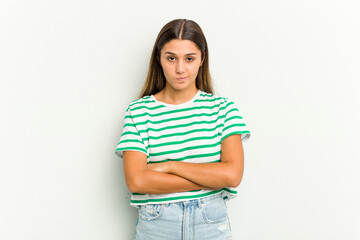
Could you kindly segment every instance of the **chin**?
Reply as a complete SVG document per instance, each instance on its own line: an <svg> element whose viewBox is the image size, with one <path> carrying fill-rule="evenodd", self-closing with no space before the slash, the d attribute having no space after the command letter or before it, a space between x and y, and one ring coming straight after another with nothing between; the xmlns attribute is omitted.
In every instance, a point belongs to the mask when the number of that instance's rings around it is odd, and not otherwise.
<svg viewBox="0 0 360 240"><path fill-rule="evenodd" d="M180 90L184 90L194 88L192 87L196 88L196 86L192 84L188 83L179 83L175 84L171 86L173 89Z"/></svg>
<svg viewBox="0 0 360 240"><path fill-rule="evenodd" d="M189 89L189 86L175 86L172 88L179 91Z"/></svg>

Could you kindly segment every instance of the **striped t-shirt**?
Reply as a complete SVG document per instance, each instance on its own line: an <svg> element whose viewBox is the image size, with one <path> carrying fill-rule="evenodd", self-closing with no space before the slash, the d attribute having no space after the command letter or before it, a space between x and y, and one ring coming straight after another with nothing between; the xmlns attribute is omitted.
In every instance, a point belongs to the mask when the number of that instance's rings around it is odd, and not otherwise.
<svg viewBox="0 0 360 240"><path fill-rule="evenodd" d="M122 135L115 151L121 158L123 151L129 150L142 152L146 154L148 164L169 161L180 161L196 163L203 163L220 162L221 144L222 140L231 135L240 133L243 141L251 135L234 103L227 98L216 96L199 90L192 100L182 104L176 105L167 104L159 101L152 95L144 97L134 101L127 107ZM199 190L166 194L148 194L132 193L130 204L134 206L150 203L166 203L186 200L198 198L221 192L224 198L232 198L236 196L237 192L236 188L227 187L220 190Z"/></svg>

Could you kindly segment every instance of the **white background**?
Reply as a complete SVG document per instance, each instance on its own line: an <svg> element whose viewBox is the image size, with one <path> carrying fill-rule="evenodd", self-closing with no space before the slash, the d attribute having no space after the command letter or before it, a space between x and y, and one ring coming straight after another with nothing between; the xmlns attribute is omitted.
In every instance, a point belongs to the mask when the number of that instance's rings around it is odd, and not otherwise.
<svg viewBox="0 0 360 240"><path fill-rule="evenodd" d="M137 98L146 76L150 54L157 35L164 24L176 18L192 19L201 26L208 40L211 72L217 94L231 98L235 101L252 133L250 140L245 143L245 171L238 198L228 204L234 239L265 240L360 239L359 144L360 126L359 99L360 61L360 2L355 0L288 0L216 1L212 0L190 1L153 0L149 1L76 0L50 1L5 0L0 2L0 105L1 109L0 194L0 240L124 240L132 238L136 219L136 209L129 206L129 195L123 179L122 162L114 153L121 132L125 110L128 103Z"/></svg>

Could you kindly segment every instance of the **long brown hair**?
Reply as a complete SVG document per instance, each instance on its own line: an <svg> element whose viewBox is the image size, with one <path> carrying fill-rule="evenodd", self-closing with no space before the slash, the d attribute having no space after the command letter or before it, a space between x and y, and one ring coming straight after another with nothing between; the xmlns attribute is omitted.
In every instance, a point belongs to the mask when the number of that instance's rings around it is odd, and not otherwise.
<svg viewBox="0 0 360 240"><path fill-rule="evenodd" d="M158 93L165 87L166 81L160 62L160 52L163 46L168 42L174 39L185 40L189 40L195 43L201 52L203 62L199 69L196 79L196 87L199 89L209 93L213 93L213 89L209 69L209 54L207 42L202 30L196 22L186 19L176 19L167 23L160 31L155 42L150 60L149 68L147 78L139 98Z"/></svg>

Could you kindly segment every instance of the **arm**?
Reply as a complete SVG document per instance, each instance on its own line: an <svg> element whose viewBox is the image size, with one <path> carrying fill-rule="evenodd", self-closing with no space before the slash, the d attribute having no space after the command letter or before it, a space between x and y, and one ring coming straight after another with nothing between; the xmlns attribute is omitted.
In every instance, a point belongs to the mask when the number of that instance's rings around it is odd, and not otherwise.
<svg viewBox="0 0 360 240"><path fill-rule="evenodd" d="M123 158L125 180L128 187L131 192L141 193L154 194L170 193L204 189L213 189L208 187L202 186L193 182L182 177L167 173L152 170L147 167L147 158L145 154L141 152L135 151L124 151Z"/></svg>
<svg viewBox="0 0 360 240"><path fill-rule="evenodd" d="M237 187L240 183L242 179L244 166L244 156L241 135L231 135L223 140L221 144L221 162L215 163L190 163L173 161L155 164L151 164L149 167L157 171L166 172L185 178L198 184L214 188L233 187Z"/></svg>

